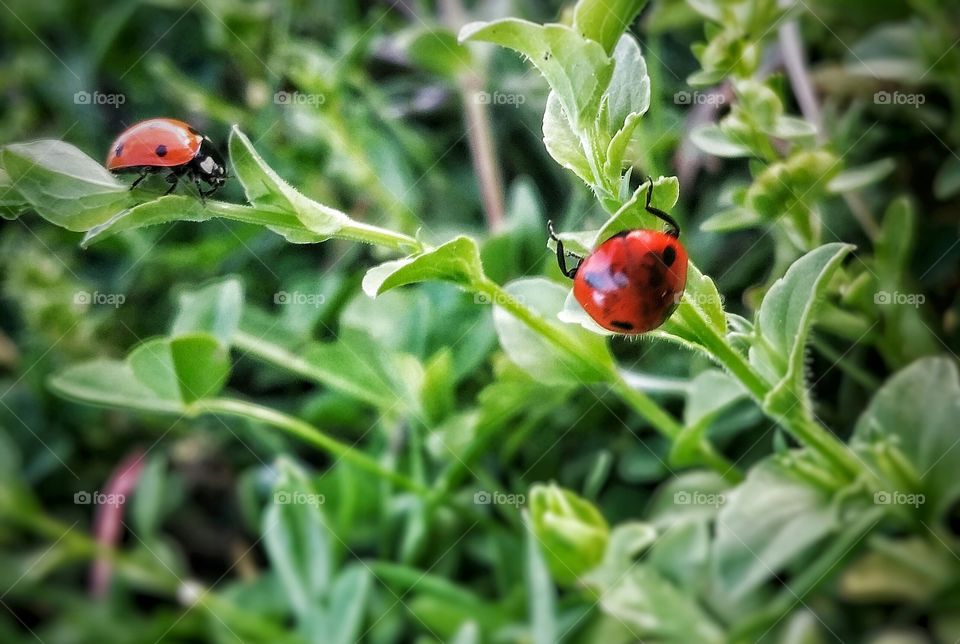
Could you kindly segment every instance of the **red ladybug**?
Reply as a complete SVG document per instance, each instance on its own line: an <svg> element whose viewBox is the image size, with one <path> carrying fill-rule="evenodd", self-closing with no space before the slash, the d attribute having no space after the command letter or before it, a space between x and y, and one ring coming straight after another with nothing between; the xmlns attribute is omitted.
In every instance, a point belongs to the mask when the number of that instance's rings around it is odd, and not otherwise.
<svg viewBox="0 0 960 644"><path fill-rule="evenodd" d="M175 189L180 178L185 177L195 183L202 199L212 194L223 185L227 175L225 163L210 139L186 123L175 119L158 118L142 121L130 127L120 134L111 146L106 163L107 169L117 173L140 173L139 178L130 186L133 190L148 174L169 171L165 180L172 185L165 194L169 194ZM200 187L200 179L212 187L206 192Z"/></svg>
<svg viewBox="0 0 960 644"><path fill-rule="evenodd" d="M556 241L558 263L563 273L574 280L573 290L574 296L591 318L604 328L616 333L632 335L639 334L655 329L666 321L677 307L685 287L688 259L687 253L679 239L680 229L675 220L664 212L650 205L653 187L652 179L648 178L650 185L646 197L645 210L666 222L671 227L665 232L641 229L620 232L603 242L587 257L583 258L564 251L563 245L550 226L550 236ZM565 255L571 255L579 260L577 266L567 270Z"/></svg>

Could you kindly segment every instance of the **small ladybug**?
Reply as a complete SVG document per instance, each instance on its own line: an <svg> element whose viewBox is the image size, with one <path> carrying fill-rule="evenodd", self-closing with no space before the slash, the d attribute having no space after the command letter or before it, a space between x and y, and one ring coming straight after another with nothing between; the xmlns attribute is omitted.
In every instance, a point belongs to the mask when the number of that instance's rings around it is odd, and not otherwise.
<svg viewBox="0 0 960 644"><path fill-rule="evenodd" d="M620 232L603 242L588 256L584 258L565 251L550 222L550 237L556 242L557 257L561 272L574 280L573 290L574 296L591 318L604 328L615 333L634 335L651 331L665 322L677 307L685 287L688 259L686 251L679 240L680 230L675 220L664 212L650 205L654 182L648 177L650 184L646 197L645 209L668 224L670 228L665 232L641 229ZM568 270L566 264L566 254L579 260L577 266Z"/></svg>
<svg viewBox="0 0 960 644"><path fill-rule="evenodd" d="M212 194L223 185L227 176L225 163L210 139L186 123L175 119L157 118L140 122L130 127L120 134L111 146L106 163L106 169L118 173L140 173L139 177L131 186L132 190L149 174L170 170L166 177L170 187L164 194L170 194L176 187L180 178L185 177L194 182L202 199ZM212 187L206 193L200 186L201 179Z"/></svg>

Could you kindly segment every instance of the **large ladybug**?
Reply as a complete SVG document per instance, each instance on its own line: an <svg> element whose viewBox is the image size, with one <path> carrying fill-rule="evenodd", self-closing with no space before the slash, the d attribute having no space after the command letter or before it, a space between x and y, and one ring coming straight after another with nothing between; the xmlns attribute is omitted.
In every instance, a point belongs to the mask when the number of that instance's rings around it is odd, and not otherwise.
<svg viewBox="0 0 960 644"><path fill-rule="evenodd" d="M620 232L607 239L585 258L566 251L550 224L550 236L556 243L557 257L561 272L574 280L573 290L574 296L591 318L604 328L615 333L634 335L650 331L664 323L677 307L685 287L688 259L687 252L679 241L680 229L675 220L664 212L651 206L653 182L648 176L650 187L647 191L645 209L668 224L669 228L665 232L641 229ZM578 259L577 266L568 270L566 263L566 255Z"/></svg>
<svg viewBox="0 0 960 644"><path fill-rule="evenodd" d="M107 169L117 173L140 173L139 177L131 186L132 190L150 173L168 172L166 179L171 185L165 194L170 194L176 187L180 178L184 177L194 182L202 199L212 194L223 185L227 176L225 163L210 139L185 122L167 118L156 118L140 122L130 127L120 134L111 146L106 163ZM200 185L201 179L212 188L205 192Z"/></svg>

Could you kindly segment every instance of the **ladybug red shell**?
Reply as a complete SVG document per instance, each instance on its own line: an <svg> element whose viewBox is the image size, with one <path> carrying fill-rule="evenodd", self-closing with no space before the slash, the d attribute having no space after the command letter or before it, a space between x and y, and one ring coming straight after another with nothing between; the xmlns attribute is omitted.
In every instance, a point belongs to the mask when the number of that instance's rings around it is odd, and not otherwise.
<svg viewBox="0 0 960 644"><path fill-rule="evenodd" d="M561 241L550 226L551 237L557 242L557 258L562 272L574 280L573 291L574 297L593 320L603 328L616 333L634 335L651 331L664 323L678 306L685 288L688 262L687 252L679 240L680 228L672 217L650 205L653 186L652 179L648 178L650 185L646 199L646 210L669 224L667 232L639 229L619 232L603 242L584 258L565 252ZM577 266L568 270L566 264L567 254L579 259Z"/></svg>
<svg viewBox="0 0 960 644"><path fill-rule="evenodd" d="M150 173L167 172L167 181L172 184L167 193L171 193L182 176L194 181L202 197L213 194L226 180L226 166L211 140L185 122L167 118L156 118L140 122L130 127L120 134L110 147L106 162L107 169L117 173L139 173L140 177L131 185L132 189ZM206 193L199 187L200 179L212 187Z"/></svg>
<svg viewBox="0 0 960 644"><path fill-rule="evenodd" d="M667 320L676 308L685 287L688 261L687 252L677 238L667 233L651 230L633 230L620 233L605 241L580 263L574 276L573 295L588 314L602 327L613 332L627 334L640 334L657 328Z"/></svg>

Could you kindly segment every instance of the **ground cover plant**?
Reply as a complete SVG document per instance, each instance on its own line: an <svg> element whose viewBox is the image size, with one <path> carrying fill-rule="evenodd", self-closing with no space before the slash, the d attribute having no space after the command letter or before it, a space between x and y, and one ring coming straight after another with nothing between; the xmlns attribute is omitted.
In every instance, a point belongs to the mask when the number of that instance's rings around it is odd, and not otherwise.
<svg viewBox="0 0 960 644"><path fill-rule="evenodd" d="M0 541L1 641L124 642L954 642L960 639L960 372L960 234L960 132L953 117L960 94L960 29L956 3L582 0L575 3L163 1L86 7L70 2L3 4L2 80L7 106L0 120ZM647 204L677 219L689 258L685 289L664 324L638 337L609 333L584 311L559 267L548 221L567 250L584 257L618 232L665 228ZM103 164L125 127L154 116L185 120L219 147L229 176L215 195L153 175L113 174Z"/></svg>

